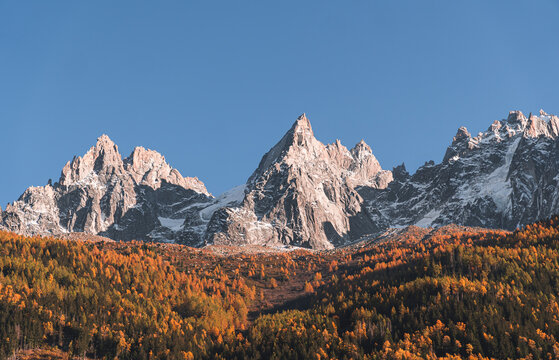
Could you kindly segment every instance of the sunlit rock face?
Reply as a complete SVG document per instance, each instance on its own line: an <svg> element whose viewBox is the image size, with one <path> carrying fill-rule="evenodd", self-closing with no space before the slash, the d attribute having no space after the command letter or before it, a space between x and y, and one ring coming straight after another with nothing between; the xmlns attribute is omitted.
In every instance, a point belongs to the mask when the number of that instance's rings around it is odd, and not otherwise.
<svg viewBox="0 0 559 360"><path fill-rule="evenodd" d="M2 228L25 234L55 235L68 232L82 232L105 235L117 240L141 239L146 240L175 240L171 230L179 226L178 222L184 222L184 218L180 211L180 206L186 207L191 202L209 201L211 198L203 183L196 178L183 178L179 172L168 165L163 156L156 152L137 147L128 158L122 159L117 146L105 135L101 135L94 146L85 155L76 157L65 165L58 182L41 187L29 187L17 201L8 205L1 218Z"/></svg>
<svg viewBox="0 0 559 360"><path fill-rule="evenodd" d="M245 187L245 195L239 206L224 208L214 214L208 228L206 242L240 244L285 244L322 249L338 246L357 239L361 236L378 230L362 206L362 198L354 188L361 185L377 188L386 187L392 178L391 172L382 170L370 148L362 141L349 151L339 141L326 146L315 138L309 121L303 114L295 122L291 128L283 137L262 159L258 167L250 177Z"/></svg>

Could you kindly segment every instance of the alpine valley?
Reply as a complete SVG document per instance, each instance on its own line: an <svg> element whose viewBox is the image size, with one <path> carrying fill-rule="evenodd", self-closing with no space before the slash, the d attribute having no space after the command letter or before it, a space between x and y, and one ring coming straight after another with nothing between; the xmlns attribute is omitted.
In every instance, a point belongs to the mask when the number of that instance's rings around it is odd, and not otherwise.
<svg viewBox="0 0 559 360"><path fill-rule="evenodd" d="M286 245L318 249L328 249L375 237L389 229L409 226L436 227L451 224L511 230L550 216L559 211L559 118L542 112L527 117L518 111L511 111L506 119L494 121L486 131L473 136L463 126L458 130L440 163L428 162L410 175L403 164L390 171L383 169L364 140L349 150L338 141L325 145L315 138L309 120L302 114L276 145L266 153L246 183L214 198L197 177L184 177L156 151L137 147L124 159L108 136L102 135L85 155L75 157L64 166L59 181L39 187L31 187L0 213L0 229L27 235L48 235L63 236L73 233L98 235L116 240L137 240L179 243L197 247L210 244L229 245Z"/></svg>

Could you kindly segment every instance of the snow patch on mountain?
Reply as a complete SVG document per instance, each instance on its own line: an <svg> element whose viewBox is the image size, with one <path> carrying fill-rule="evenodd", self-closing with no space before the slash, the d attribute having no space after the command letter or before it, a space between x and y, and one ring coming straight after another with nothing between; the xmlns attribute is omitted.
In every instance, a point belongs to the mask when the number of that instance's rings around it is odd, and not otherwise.
<svg viewBox="0 0 559 360"><path fill-rule="evenodd" d="M162 226L163 226L173 231L178 231L182 229L184 223L184 219L177 219L161 217L158 217L158 219Z"/></svg>
<svg viewBox="0 0 559 360"><path fill-rule="evenodd" d="M219 209L228 206L234 206L240 204L244 198L247 185L243 184L235 187L225 192L218 196L212 204L204 208L200 212L200 216L204 221L209 221L214 212Z"/></svg>
<svg viewBox="0 0 559 360"><path fill-rule="evenodd" d="M505 155L504 164L496 169L485 177L474 179L459 187L458 191L456 196L461 199L466 203L470 203L474 201L478 198L488 197L492 199L496 205L498 210L502 212L512 205L510 196L512 190L510 182L508 178L510 167L514 154L521 140L521 136L516 136L515 140L509 145Z"/></svg>

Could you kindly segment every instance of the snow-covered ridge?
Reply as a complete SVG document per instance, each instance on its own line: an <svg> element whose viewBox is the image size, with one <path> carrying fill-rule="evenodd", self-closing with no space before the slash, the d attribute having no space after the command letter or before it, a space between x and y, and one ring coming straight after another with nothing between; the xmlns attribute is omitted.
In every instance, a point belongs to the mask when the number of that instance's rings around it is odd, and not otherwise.
<svg viewBox="0 0 559 360"><path fill-rule="evenodd" d="M526 116L518 111L510 112L506 119L494 121L488 129L474 137L463 126L459 129L440 164L428 164L420 168L412 175L405 173L383 191L371 191L366 189L362 191L370 212L378 214L377 220L388 226L398 225L437 226L453 223L464 225L511 229L550 216L559 211L559 198L556 174L559 174L558 131L559 119L541 110L539 114Z"/></svg>

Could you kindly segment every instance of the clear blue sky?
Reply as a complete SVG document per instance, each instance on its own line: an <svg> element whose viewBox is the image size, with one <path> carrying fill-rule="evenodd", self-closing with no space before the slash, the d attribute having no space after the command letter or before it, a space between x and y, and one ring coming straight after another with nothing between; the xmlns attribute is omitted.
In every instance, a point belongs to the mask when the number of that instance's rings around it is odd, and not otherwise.
<svg viewBox="0 0 559 360"><path fill-rule="evenodd" d="M160 151L184 176L198 176L214 195L246 181L263 154L279 139L301 112L307 112L319 141L328 142L338 138L349 148L364 137L385 169L405 162L412 171L429 159L440 161L457 128L463 124L476 134L513 109L559 113L559 1L535 1L209 1L0 1L0 118L2 134L0 205L13 201L30 185L44 185L50 177L56 181L65 162L83 153L105 132L118 144L122 154L127 156L136 144Z"/></svg>

